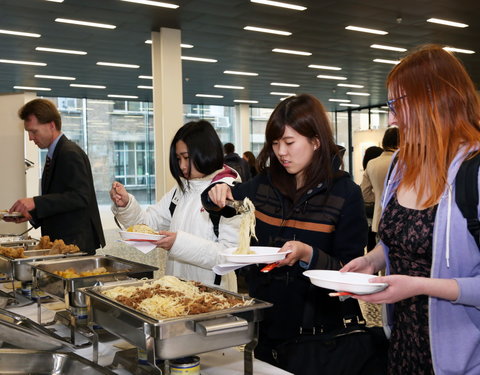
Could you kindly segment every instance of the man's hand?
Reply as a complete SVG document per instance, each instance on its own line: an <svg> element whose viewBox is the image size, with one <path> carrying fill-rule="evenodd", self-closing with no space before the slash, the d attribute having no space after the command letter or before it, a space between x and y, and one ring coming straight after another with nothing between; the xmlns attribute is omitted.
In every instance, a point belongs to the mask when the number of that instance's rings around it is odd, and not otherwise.
<svg viewBox="0 0 480 375"><path fill-rule="evenodd" d="M23 198L16 201L9 210L10 213L15 212L19 212L24 216L21 218L14 218L13 222L19 223L27 221L31 219L32 218L29 212L35 209L35 203L33 198Z"/></svg>

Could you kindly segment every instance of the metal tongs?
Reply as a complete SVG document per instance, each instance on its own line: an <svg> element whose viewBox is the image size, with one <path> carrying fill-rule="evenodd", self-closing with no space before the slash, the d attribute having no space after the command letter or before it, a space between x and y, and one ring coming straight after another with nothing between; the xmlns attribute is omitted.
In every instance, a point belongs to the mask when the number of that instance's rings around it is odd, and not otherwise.
<svg viewBox="0 0 480 375"><path fill-rule="evenodd" d="M241 214L245 213L250 212L250 210L248 206L243 203L245 202L238 200L228 200L227 198L226 202L226 206L228 206L235 209L235 210L237 214Z"/></svg>

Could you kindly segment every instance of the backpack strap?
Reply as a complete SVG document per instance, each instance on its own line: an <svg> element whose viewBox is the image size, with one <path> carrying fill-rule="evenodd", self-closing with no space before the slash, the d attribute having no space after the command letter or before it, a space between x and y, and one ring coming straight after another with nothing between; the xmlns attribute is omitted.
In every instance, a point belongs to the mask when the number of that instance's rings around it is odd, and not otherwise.
<svg viewBox="0 0 480 375"><path fill-rule="evenodd" d="M469 231L474 238L480 250L480 223L477 209L479 201L478 174L480 163L480 154L477 154L475 157L464 160L459 169L455 178L455 200L459 208L467 222L467 226Z"/></svg>
<svg viewBox="0 0 480 375"><path fill-rule="evenodd" d="M219 234L219 230L220 214L216 212L209 212L209 216L212 223L215 236L218 238ZM177 192L177 188L173 193L172 199L169 206L169 210L172 217L176 208L175 197ZM215 274L215 278L214 283L216 285L220 285L221 281L221 275Z"/></svg>

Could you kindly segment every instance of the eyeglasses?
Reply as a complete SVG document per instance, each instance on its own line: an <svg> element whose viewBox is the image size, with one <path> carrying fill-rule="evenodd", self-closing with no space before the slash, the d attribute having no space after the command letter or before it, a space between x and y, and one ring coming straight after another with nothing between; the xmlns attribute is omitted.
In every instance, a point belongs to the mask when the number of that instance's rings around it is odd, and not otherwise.
<svg viewBox="0 0 480 375"><path fill-rule="evenodd" d="M393 99L388 100L386 103L390 111L394 114L396 114L395 107L394 108L394 103L398 100L402 99L406 97L406 95L403 95L403 96Z"/></svg>

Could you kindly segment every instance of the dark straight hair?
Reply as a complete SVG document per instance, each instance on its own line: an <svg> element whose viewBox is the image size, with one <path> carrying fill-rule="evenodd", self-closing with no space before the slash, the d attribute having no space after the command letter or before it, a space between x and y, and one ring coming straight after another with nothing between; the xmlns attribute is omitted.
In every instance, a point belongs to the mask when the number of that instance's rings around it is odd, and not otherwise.
<svg viewBox="0 0 480 375"><path fill-rule="evenodd" d="M170 156L169 161L171 173L179 185L183 192L185 188L180 177L183 177L176 154L176 145L179 140L183 141L187 146L189 158L189 174L192 165L202 174L208 175L223 167L223 151L222 144L214 128L208 121L202 120L194 122L190 122L184 125L178 130L173 139L170 146Z"/></svg>
<svg viewBox="0 0 480 375"><path fill-rule="evenodd" d="M272 180L273 185L293 201L305 191L314 187L321 182L330 187L333 180L335 172L342 163L341 158L338 154L338 148L334 142L332 129L326 112L320 101L310 94L302 94L284 99L273 111L266 125L265 137L266 142L258 157L258 166L261 173L265 173L268 167ZM295 175L289 174L276 157L272 146L273 142L281 138L287 125L300 134L308 138L313 142L318 138L319 146L314 153L311 161L304 171L305 180L304 186L297 190L296 186Z"/></svg>

